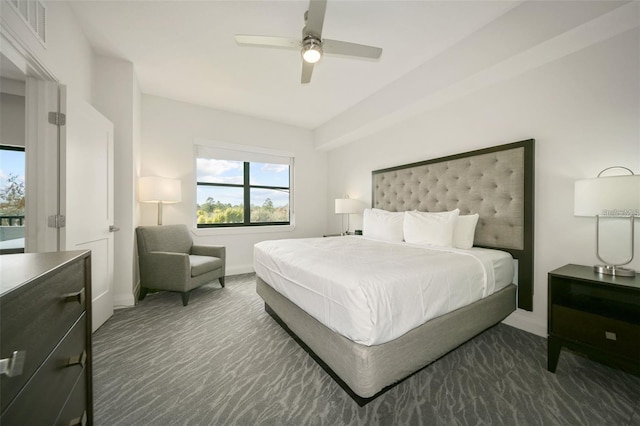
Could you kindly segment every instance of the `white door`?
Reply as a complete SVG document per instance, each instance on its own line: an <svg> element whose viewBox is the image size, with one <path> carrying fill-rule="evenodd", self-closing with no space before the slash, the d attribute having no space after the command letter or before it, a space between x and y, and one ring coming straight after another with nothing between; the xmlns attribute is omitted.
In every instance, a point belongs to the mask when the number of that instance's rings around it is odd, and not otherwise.
<svg viewBox="0 0 640 426"><path fill-rule="evenodd" d="M62 229L63 250L89 249L92 253L92 332L102 325L113 313L113 265L114 229L113 216L114 212L113 199L113 124L90 105L78 99L69 98L66 103L66 139L62 145L64 164L61 165L62 183L61 187L66 225Z"/></svg>

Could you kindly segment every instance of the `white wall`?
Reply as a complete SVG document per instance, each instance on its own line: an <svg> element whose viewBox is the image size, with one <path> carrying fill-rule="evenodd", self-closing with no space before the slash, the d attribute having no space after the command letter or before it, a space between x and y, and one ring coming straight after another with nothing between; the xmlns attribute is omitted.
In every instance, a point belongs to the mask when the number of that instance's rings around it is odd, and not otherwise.
<svg viewBox="0 0 640 426"><path fill-rule="evenodd" d="M1 10L6 29L13 37L21 42L23 46L42 66L49 73L67 87L69 95L90 102L91 98L91 67L93 56L91 47L73 13L66 2L52 1L45 1L47 13L47 41L46 46L40 43L8 2L1 2Z"/></svg>
<svg viewBox="0 0 640 426"><path fill-rule="evenodd" d="M18 95L6 93L0 93L0 143L4 145L21 146L25 146L25 99L24 95Z"/></svg>
<svg viewBox="0 0 640 426"><path fill-rule="evenodd" d="M267 229L199 230L195 232L195 240L199 243L221 244L227 246L227 275L252 271L253 245L257 242L268 239L292 238L320 236L326 233L327 187L327 170L326 153L316 151L313 147L312 135L310 131L280 124L148 95L142 95L142 122L141 165L140 176L154 175L180 179L182 183L182 203L164 205L163 224L182 223L193 226L195 219L195 183L193 143L195 139L260 147L293 153L295 157L294 195L295 229L289 232L271 232ZM154 225L156 221L156 204L140 204L141 225Z"/></svg>
<svg viewBox="0 0 640 426"><path fill-rule="evenodd" d="M371 205L371 171L382 168L530 138L536 138L535 275L534 312L519 311L507 319L507 323L546 337L547 272L568 263L591 265L596 263L594 219L573 217L573 184L576 179L596 176L599 171L611 165L623 165L640 173L639 32L635 29L473 93L330 152L329 157L329 198L346 193ZM361 216L353 216L352 228L361 226ZM636 256L632 266L640 270L640 256ZM636 235L636 253L640 253L640 236ZM616 250L629 250L625 244Z"/></svg>
<svg viewBox="0 0 640 426"><path fill-rule="evenodd" d="M133 142L132 147L133 163L133 180L129 183L132 191L133 217L134 228L140 221L140 214L139 203L137 203L136 181L141 169L141 148L142 126L141 109L142 95L137 77L133 80L134 86L133 90L134 94L133 101ZM137 261L137 245L134 238L134 244L136 248L134 251L133 269L128 271L131 275L131 279L134 284L134 291L139 287L139 265ZM131 232L135 234L135 230L132 228Z"/></svg>
<svg viewBox="0 0 640 426"><path fill-rule="evenodd" d="M137 263L135 244L136 203L134 185L136 173L136 151L135 144L139 142L139 119L139 101L140 93L132 62L103 56L95 56L93 66L93 93L92 98L94 106L114 124L114 163L117 167L114 174L114 225L121 229L114 235L114 306L131 306L135 304L134 289L137 281L135 271Z"/></svg>

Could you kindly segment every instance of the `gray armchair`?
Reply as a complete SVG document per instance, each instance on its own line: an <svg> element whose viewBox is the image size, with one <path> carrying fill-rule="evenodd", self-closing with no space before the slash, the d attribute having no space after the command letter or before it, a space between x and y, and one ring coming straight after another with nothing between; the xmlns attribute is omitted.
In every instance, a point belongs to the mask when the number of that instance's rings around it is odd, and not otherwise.
<svg viewBox="0 0 640 426"><path fill-rule="evenodd" d="M166 225L164 226L141 226L136 229L141 286L139 300L143 300L149 289L164 290L180 292L182 296L183 306L187 306L191 289L210 282L217 278L224 288L226 250L225 246L203 245L194 245L188 228L184 225Z"/></svg>

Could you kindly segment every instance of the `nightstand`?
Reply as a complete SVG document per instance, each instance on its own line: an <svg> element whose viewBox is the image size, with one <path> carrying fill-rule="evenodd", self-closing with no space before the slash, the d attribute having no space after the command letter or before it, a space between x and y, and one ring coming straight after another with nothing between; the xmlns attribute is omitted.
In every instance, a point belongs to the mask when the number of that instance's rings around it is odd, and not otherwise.
<svg viewBox="0 0 640 426"><path fill-rule="evenodd" d="M597 361L640 375L640 273L633 277L617 277L595 273L592 267L569 264L548 273L548 371L555 372L562 347L571 349Z"/></svg>

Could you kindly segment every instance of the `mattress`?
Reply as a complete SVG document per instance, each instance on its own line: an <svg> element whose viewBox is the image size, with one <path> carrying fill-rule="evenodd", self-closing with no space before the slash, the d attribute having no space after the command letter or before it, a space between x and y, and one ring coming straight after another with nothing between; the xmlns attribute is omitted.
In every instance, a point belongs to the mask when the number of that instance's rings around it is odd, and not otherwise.
<svg viewBox="0 0 640 426"><path fill-rule="evenodd" d="M503 251L475 248L469 250L436 248L404 243L389 243L354 236L331 238L292 239L260 242L254 246L254 267L257 274L277 291L330 329L357 343L369 346L391 341L433 318L443 315L487 296L511 283L513 275L513 263L510 254Z"/></svg>

